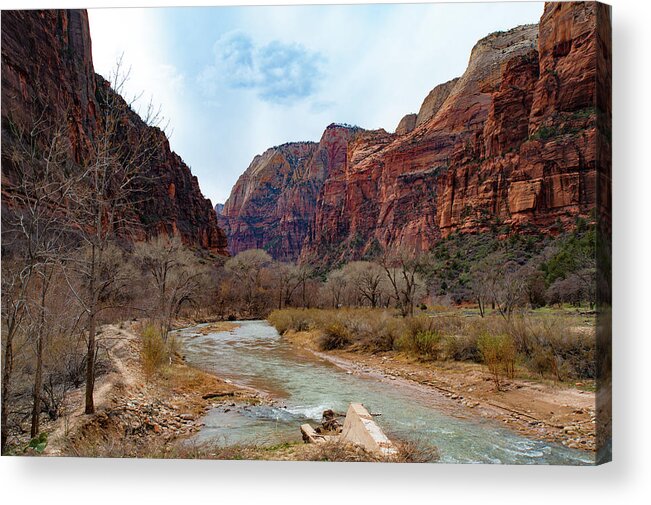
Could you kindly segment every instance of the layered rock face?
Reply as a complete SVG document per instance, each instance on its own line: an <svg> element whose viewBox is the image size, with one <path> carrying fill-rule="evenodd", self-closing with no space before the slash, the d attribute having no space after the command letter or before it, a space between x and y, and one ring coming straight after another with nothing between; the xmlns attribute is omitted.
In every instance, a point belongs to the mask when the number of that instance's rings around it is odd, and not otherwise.
<svg viewBox="0 0 651 505"><path fill-rule="evenodd" d="M445 83L439 85L432 89L428 95L424 100L418 113L416 119L415 126L418 126L428 121L435 116L447 98L459 79L455 78Z"/></svg>
<svg viewBox="0 0 651 505"><path fill-rule="evenodd" d="M69 142L70 163L83 166L94 139L101 133L102 93L112 93L109 83L94 73L87 13L82 10L46 10L42 11L3 11L2 16L2 143L4 148L15 142L15 124L29 125L36 121L56 126L63 126ZM126 140L147 137L154 143L156 152L140 169L144 186L141 193L134 197L133 211L137 219L133 236L140 239L159 234L179 235L186 244L206 249L218 254L226 254L226 236L218 226L215 213L209 201L203 197L196 178L180 157L171 151L164 131L149 126L131 111L122 120ZM13 162L5 155L9 149L3 149L2 178L3 204L10 205L13 186Z"/></svg>
<svg viewBox="0 0 651 505"><path fill-rule="evenodd" d="M415 128L417 120L417 114L412 113L404 116L401 120L396 128L395 133L398 135L403 135L411 132Z"/></svg>
<svg viewBox="0 0 651 505"><path fill-rule="evenodd" d="M609 117L609 80L597 76L597 66L606 67L610 57L610 39L602 25L610 23L607 7L596 3L571 2L567 3L547 3L539 25L528 25L488 35L474 46L464 75L434 88L424 101L418 114L405 116L394 133L357 130L339 148L346 153L325 172L318 191L314 185L306 195L317 200L313 206L304 198L304 222L294 212L291 219L305 227L303 243L297 240L283 258L299 257L301 261L329 263L375 255L390 247L424 251L452 232L481 232L499 223L512 232L554 233L572 227L577 216L589 217L597 202L597 167L608 163L608 132L599 130L598 118ZM301 200L294 187L273 187L277 200ZM231 217L236 218L243 190L238 182L229 201ZM250 202L269 194L248 183L246 189ZM260 239L254 246L267 247L267 242ZM229 237L236 234L232 221ZM601 194L600 199L605 202L610 196ZM601 184L607 194L610 185ZM265 226L275 226L271 219Z"/></svg>
<svg viewBox="0 0 651 505"><path fill-rule="evenodd" d="M248 168L240 177L234 187L219 216L219 221L229 237L229 249L232 254L251 248L265 248L277 259L295 259L294 251L300 249L311 212L309 208L314 206L315 193L320 189L318 178L312 181L308 175L308 164L317 148L317 144L310 142L299 142L286 144L269 149L260 155L256 156Z"/></svg>
<svg viewBox="0 0 651 505"><path fill-rule="evenodd" d="M350 126L332 124L325 130L319 143L307 142L291 143L272 148L257 156L238 180L225 204L219 219L229 238L229 249L232 254L251 248L265 249L277 260L295 261L298 257L315 216L318 195L322 192L324 181L328 180L346 164L347 144L361 130Z"/></svg>

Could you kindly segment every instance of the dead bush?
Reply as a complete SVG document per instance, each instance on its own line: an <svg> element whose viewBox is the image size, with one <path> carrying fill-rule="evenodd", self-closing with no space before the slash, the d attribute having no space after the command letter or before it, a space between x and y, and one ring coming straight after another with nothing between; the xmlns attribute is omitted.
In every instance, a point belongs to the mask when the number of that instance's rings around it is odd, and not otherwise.
<svg viewBox="0 0 651 505"><path fill-rule="evenodd" d="M342 323L336 321L327 325L322 331L318 342L320 350L328 350L341 349L347 346L351 343L351 339L349 331Z"/></svg>
<svg viewBox="0 0 651 505"><path fill-rule="evenodd" d="M493 377L497 390L501 390L503 377L513 378L515 371L515 363L517 354L515 346L511 337L505 334L497 335L483 334L478 339L477 344L483 360L489 369Z"/></svg>

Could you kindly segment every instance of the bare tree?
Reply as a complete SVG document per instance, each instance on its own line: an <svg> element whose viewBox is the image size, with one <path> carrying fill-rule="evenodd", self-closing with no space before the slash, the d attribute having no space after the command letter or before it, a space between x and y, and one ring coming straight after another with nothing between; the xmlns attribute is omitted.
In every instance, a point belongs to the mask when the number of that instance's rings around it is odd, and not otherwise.
<svg viewBox="0 0 651 505"><path fill-rule="evenodd" d="M342 269L332 270L328 276L324 288L326 293L331 302L333 308L339 308L342 304L345 291L348 284L345 272Z"/></svg>
<svg viewBox="0 0 651 505"><path fill-rule="evenodd" d="M284 263L281 262L273 264L272 268L272 274L275 290L277 291L278 309L291 305L294 294L301 284L298 267L290 263Z"/></svg>
<svg viewBox="0 0 651 505"><path fill-rule="evenodd" d="M342 275L347 278L358 294L358 298L361 303L367 302L372 307L376 307L380 305L382 295L384 288L384 271L378 264L364 261L354 261L345 265L342 270Z"/></svg>
<svg viewBox="0 0 651 505"><path fill-rule="evenodd" d="M480 305L480 313L484 313L486 303L490 302L505 319L510 319L515 309L528 301L529 277L532 271L526 266L521 266L516 262L507 258L501 251L496 251L488 256L471 270L473 294Z"/></svg>
<svg viewBox="0 0 651 505"><path fill-rule="evenodd" d="M414 310L415 300L419 291L424 285L420 276L423 270L423 265L422 258L415 253L402 248L392 251L388 251L382 256L381 264L392 288L397 305L400 310L403 317L414 316Z"/></svg>
<svg viewBox="0 0 651 505"><path fill-rule="evenodd" d="M491 304L495 309L495 296L497 292L501 274L500 267L504 261L504 257L499 254L492 254L473 265L470 271L470 277L471 291L474 297L477 302L481 317L485 317L487 304Z"/></svg>
<svg viewBox="0 0 651 505"><path fill-rule="evenodd" d="M309 281L313 273L313 269L309 265L303 264L297 267L297 279L300 286L301 292L301 296L302 306L305 308L309 308L313 297L311 295Z"/></svg>
<svg viewBox="0 0 651 505"><path fill-rule="evenodd" d="M243 300L249 314L253 312L253 308L257 297L261 292L263 285L263 271L272 264L272 260L268 253L259 249L251 249L242 252L230 259L225 264L225 270L231 274L238 283L242 293Z"/></svg>
<svg viewBox="0 0 651 505"><path fill-rule="evenodd" d="M165 339L171 327L172 319L176 316L184 304L194 304L201 291L204 279L208 276L206 269L200 264L197 257L187 248L183 244L179 237L160 236L137 244L135 250L135 256L144 271L156 294L156 304L155 313L160 322L162 334Z"/></svg>
<svg viewBox="0 0 651 505"><path fill-rule="evenodd" d="M12 120L10 112L5 125L11 140L5 147L5 155L9 161L10 180L8 187L11 204L3 213L3 325L5 329L2 392L2 451L6 449L7 417L13 362L13 341L19 331L28 333L29 339L35 346L34 380L32 390L31 426L30 431L32 438L38 433L42 390L43 359L47 327L46 299L51 285L52 274L59 260L64 240L61 205L68 195L73 180L64 176L70 147L69 142L65 136L63 127L54 125L46 119L45 108L33 97L31 108L40 112L41 116L29 116L26 123Z"/></svg>
<svg viewBox="0 0 651 505"><path fill-rule="evenodd" d="M89 152L81 160L81 172L68 200L67 217L82 245L82 254L76 254L67 262L78 278L83 279L83 285L78 289L72 289L84 310L87 322L87 360L85 412L91 415L94 411L93 396L95 377L96 332L100 313L111 305L104 302L110 298L116 300L115 295L129 280L106 271L107 265L112 265L118 254L114 244L119 237L128 237L136 220L134 208L139 199L144 199L145 173L148 166L160 155L165 138L155 126L160 123L160 117L150 109L144 120L138 117L131 108L132 103L124 100L120 94L128 77L119 61L111 78L113 87L107 82L101 82L98 91L100 115L98 132L90 140ZM139 128L131 127L134 122L142 122ZM69 279L71 289L75 283Z"/></svg>

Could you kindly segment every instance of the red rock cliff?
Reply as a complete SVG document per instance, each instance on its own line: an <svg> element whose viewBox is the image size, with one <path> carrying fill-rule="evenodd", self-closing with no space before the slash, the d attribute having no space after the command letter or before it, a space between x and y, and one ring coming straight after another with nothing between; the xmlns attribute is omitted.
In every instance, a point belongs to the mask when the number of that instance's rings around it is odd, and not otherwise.
<svg viewBox="0 0 651 505"><path fill-rule="evenodd" d="M342 125L333 124L326 128L319 143L307 142L291 143L272 148L257 156L238 180L225 204L219 219L228 236L230 252L234 254L249 248L264 248L275 258L286 261L295 261L299 255L306 237L309 233L315 217L318 195L322 193L324 181L330 182L347 162L347 144L361 129Z"/></svg>
<svg viewBox="0 0 651 505"><path fill-rule="evenodd" d="M317 147L315 142L300 142L287 144L272 148L255 157L248 168L237 181L219 216L219 220L229 239L229 249L232 254L251 248L265 248L277 259L296 259L296 251L300 251L308 221L312 213L309 208L314 206L315 194L321 187L313 187L318 181L309 178L307 172L308 164Z"/></svg>
<svg viewBox="0 0 651 505"><path fill-rule="evenodd" d="M283 248L282 258L294 258L299 250L301 261L332 262L375 254L390 246L426 250L453 231L480 232L499 222L516 233L530 231L555 234L560 227L571 228L577 216L590 216L598 200L609 202L608 179L600 185L601 195L597 196L597 175L609 162L609 95L610 78L601 76L609 67L610 44L608 7L592 2L546 3L539 25L523 26L489 35L478 42L471 53L467 69L461 77L435 87L424 102L417 116L404 116L395 133L357 130L337 144L340 154L335 163L329 163L323 179L302 194L300 185L274 186L273 193L263 191L250 177L235 187L229 201L231 218L241 212L243 191L251 201L269 201L261 208L274 208L276 201L301 201L290 214L292 222L300 222L301 234L294 231L292 246ZM264 222L264 227L278 226L289 214L281 212ZM254 247L267 247L267 239L260 238ZM254 240L241 243L237 250L253 246ZM266 214L248 213L249 219ZM238 235L233 226L228 236Z"/></svg>
<svg viewBox="0 0 651 505"><path fill-rule="evenodd" d="M54 124L65 124L70 143L70 160L81 164L91 140L98 132L98 117L102 106L97 90L108 85L104 79L94 73L87 13L82 10L46 10L42 11L2 11L2 142L5 147L12 142L12 124L27 124L36 117ZM139 222L136 236L143 238L161 233L180 236L185 243L206 249L219 254L226 254L226 237L217 224L216 215L209 201L203 197L196 178L178 155L170 150L168 141L162 131L155 129L146 133L158 146L156 155L143 169L146 198L138 194L138 203L134 205ZM4 204L10 200L12 187L12 164L3 151L2 189ZM128 113L124 120L128 127L127 137L143 137L138 133L150 128L134 113Z"/></svg>

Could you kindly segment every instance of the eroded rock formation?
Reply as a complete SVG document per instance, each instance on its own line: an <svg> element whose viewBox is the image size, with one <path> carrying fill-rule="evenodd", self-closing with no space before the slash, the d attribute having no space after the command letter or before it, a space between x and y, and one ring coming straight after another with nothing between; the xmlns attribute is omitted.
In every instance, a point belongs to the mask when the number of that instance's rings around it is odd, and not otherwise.
<svg viewBox="0 0 651 505"><path fill-rule="evenodd" d="M609 79L598 76L596 68L607 68L610 52L609 14L605 6L592 2L546 3L539 25L528 25L488 35L474 46L464 75L432 89L417 115L406 115L395 132L355 130L337 143L339 155L304 193L297 184L277 185L271 192L245 174L227 202L230 238L239 235L244 228L259 239L242 241L233 252L250 247L266 247L279 258L332 263L345 259L376 255L388 247L426 250L453 231L480 232L498 224L512 232L554 233L572 226L577 216L589 216L597 203L597 167L609 164L609 128L599 128L598 118L609 119ZM278 249L263 237L262 228L276 229L293 239ZM289 212L274 210L271 218L265 209L287 209L286 201L301 202ZM604 182L601 201L609 201L608 185ZM264 215L267 220L260 226L251 218Z"/></svg>
<svg viewBox="0 0 651 505"><path fill-rule="evenodd" d="M69 158L72 163L82 166L101 127L102 91L111 93L110 84L94 72L87 12L83 10L43 10L39 11L2 11L2 142L3 146L2 173L3 205L11 204L11 200L14 166L6 148L15 141L17 125L32 125L37 122L64 127L69 143ZM133 112L128 112L123 119L126 139L148 137L156 146L156 154L141 167L145 190L136 196L133 207L137 220L133 235L137 240L162 233L180 236L185 243L221 254L226 254L226 237L217 224L216 215L210 203L201 193L197 179L179 156L171 150L164 132L149 126Z"/></svg>
<svg viewBox="0 0 651 505"><path fill-rule="evenodd" d="M225 204L219 219L229 238L229 249L232 255L249 248L264 248L276 259L293 261L297 259L315 216L318 195L322 192L323 183L346 164L346 152L348 143L361 129L332 123L325 131L319 143L307 142L290 143L275 147L256 157L238 180Z"/></svg>

